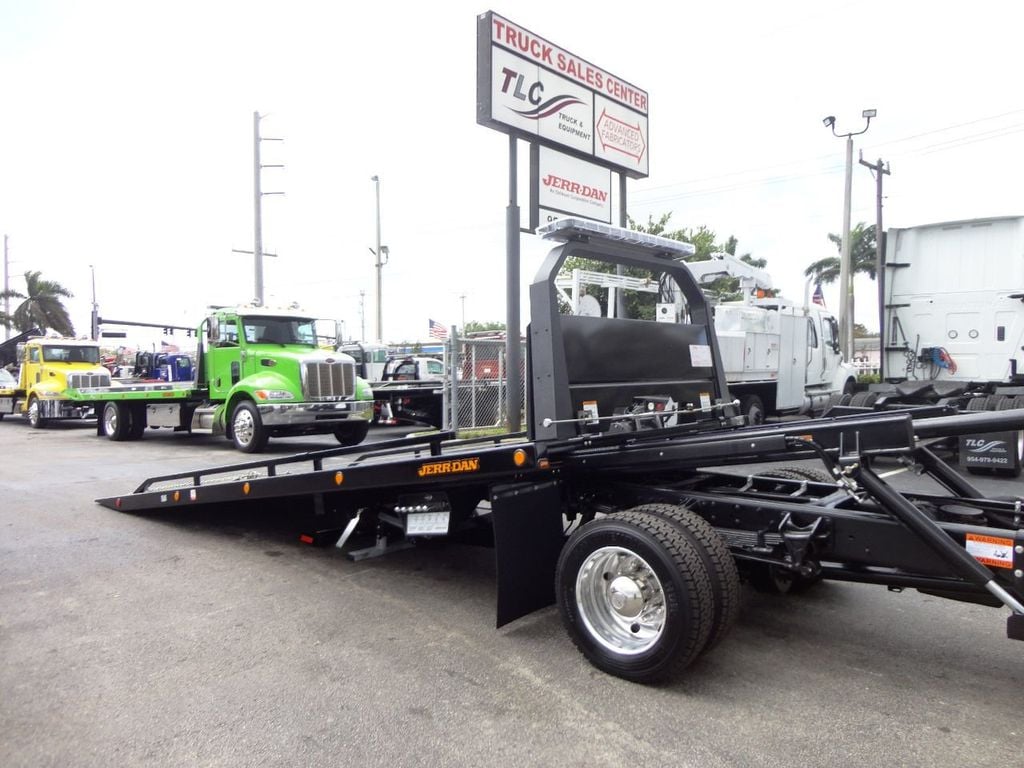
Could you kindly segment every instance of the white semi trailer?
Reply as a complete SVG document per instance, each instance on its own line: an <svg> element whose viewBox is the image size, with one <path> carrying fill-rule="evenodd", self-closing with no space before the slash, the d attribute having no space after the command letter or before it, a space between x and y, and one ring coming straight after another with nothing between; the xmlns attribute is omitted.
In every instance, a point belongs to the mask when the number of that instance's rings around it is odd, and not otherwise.
<svg viewBox="0 0 1024 768"><path fill-rule="evenodd" d="M1024 407L1024 216L1006 216L955 221L889 230L886 237L881 344L881 383L858 395L853 404L884 408L908 405L940 405L967 411L998 411ZM1024 457L1024 435L1019 432L960 437L960 463L971 471L990 470L1019 475Z"/></svg>

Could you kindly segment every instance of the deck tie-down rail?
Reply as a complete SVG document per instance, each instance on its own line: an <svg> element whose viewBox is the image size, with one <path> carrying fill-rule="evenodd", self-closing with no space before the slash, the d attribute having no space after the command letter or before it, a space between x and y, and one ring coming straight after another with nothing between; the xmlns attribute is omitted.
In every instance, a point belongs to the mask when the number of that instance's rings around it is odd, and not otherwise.
<svg viewBox="0 0 1024 768"><path fill-rule="evenodd" d="M324 460L342 456L354 456L356 461L429 448L432 455L441 455L441 442L454 438L455 432L445 431L373 443L370 450L364 445L339 447L204 469L194 470L149 478L143 481L133 493L143 493L149 491L157 484L188 480L188 484L178 487L198 487L204 484L202 479L233 474L232 478L222 478L219 482L277 476L279 466L311 462L314 471L322 470ZM266 473L260 474L260 469Z"/></svg>

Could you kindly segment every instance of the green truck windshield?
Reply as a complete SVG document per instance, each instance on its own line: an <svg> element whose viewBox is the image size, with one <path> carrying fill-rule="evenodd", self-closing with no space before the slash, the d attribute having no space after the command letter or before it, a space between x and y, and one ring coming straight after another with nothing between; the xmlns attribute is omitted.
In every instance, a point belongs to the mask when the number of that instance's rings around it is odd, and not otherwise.
<svg viewBox="0 0 1024 768"><path fill-rule="evenodd" d="M95 347L73 346L48 346L42 346L43 360L47 362L88 363L95 365L99 363L99 349Z"/></svg>
<svg viewBox="0 0 1024 768"><path fill-rule="evenodd" d="M242 317L241 321L246 342L250 344L300 344L312 346L316 345L314 320L285 317L261 317Z"/></svg>

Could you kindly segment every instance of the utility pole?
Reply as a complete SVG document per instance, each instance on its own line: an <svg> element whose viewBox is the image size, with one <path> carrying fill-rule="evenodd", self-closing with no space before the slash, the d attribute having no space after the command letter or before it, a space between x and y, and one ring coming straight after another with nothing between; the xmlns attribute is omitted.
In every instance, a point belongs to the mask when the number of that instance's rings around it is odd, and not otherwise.
<svg viewBox="0 0 1024 768"><path fill-rule="evenodd" d="M9 271L8 248L8 235L5 234L3 239L4 245L4 270L3 274L4 284L4 314L5 318L9 323L10 315L10 308L9 297L6 292L9 291ZM5 324L4 328L5 340L10 339L10 330L9 326Z"/></svg>
<svg viewBox="0 0 1024 768"><path fill-rule="evenodd" d="M282 194L284 192L263 192L261 188L261 169L266 168L283 168L281 164L269 165L261 164L260 146L262 141L283 141L279 138L261 137L260 132L260 116L257 110L253 112L254 150L254 245L255 299L261 307L264 302L262 219L262 199L263 195Z"/></svg>
<svg viewBox="0 0 1024 768"><path fill-rule="evenodd" d="M850 241L851 227L853 136L865 133L870 125L870 120L878 114L874 108L862 111L862 117L866 119L865 127L860 131L843 134L837 133L835 128L836 118L830 115L823 119L823 124L832 130L833 136L846 138L846 166L842 238L841 243L840 272L840 317L839 324L841 349L846 362L852 361L853 351L852 337L853 319L850 315L852 293L851 264L851 245Z"/></svg>
<svg viewBox="0 0 1024 768"><path fill-rule="evenodd" d="M465 335L465 304L466 294L460 294L461 304L461 323L460 328L462 331L463 335Z"/></svg>
<svg viewBox="0 0 1024 768"><path fill-rule="evenodd" d="M383 317L382 294L382 268L385 262L381 259L389 254L388 247L381 245L380 191L380 181L378 176L374 175L371 179L375 184L376 208L376 249L371 249L375 257L376 281L376 341L380 344L383 340Z"/></svg>
<svg viewBox="0 0 1024 768"><path fill-rule="evenodd" d="M883 333L885 312L885 300L884 237L882 221L883 195L883 176L891 174L887 162L883 166L883 161L880 157L875 165L864 161L862 151L859 158L860 164L870 169L876 181L876 282L878 298L879 340L879 372L880 380L885 381L884 362L885 358Z"/></svg>
<svg viewBox="0 0 1024 768"><path fill-rule="evenodd" d="M365 290L360 290L360 326L361 328L360 341L366 341L365 321Z"/></svg>
<svg viewBox="0 0 1024 768"><path fill-rule="evenodd" d="M99 322L98 305L96 297L95 272L93 265L89 265L91 274L92 296L91 329L91 339L96 342L99 338Z"/></svg>

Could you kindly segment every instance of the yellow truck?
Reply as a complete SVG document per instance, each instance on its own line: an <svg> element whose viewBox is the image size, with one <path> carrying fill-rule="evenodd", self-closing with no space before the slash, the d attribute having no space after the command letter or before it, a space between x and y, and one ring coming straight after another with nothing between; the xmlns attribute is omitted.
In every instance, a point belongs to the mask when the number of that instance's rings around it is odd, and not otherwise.
<svg viewBox="0 0 1024 768"><path fill-rule="evenodd" d="M42 428L49 419L87 418L95 415L93 404L76 402L67 397L67 389L76 390L85 387L111 387L111 376L108 370L100 365L100 352L96 342L63 338L51 338L35 336L18 344L17 359L20 368L14 385L0 386L0 417L17 414L27 418L32 428Z"/></svg>

